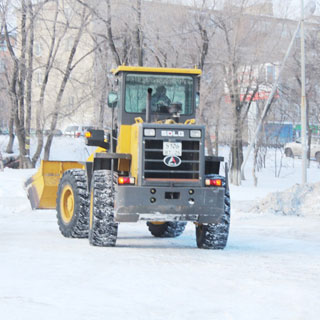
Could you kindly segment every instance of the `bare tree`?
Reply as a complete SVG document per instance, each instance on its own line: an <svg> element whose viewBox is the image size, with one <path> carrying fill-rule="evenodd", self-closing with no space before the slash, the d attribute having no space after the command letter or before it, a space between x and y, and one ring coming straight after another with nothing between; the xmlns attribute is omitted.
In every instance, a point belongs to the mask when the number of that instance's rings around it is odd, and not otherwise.
<svg viewBox="0 0 320 320"><path fill-rule="evenodd" d="M20 26L21 32L21 43L19 56L17 56L14 50L9 33L8 24L5 15L4 18L4 29L7 46L14 64L10 93L13 107L14 121L16 129L16 134L19 142L20 158L20 163L21 167L30 167L31 163L26 146L25 136L26 138L25 129L25 92L26 70L26 61L27 39L27 3L23 0L21 2Z"/></svg>
<svg viewBox="0 0 320 320"><path fill-rule="evenodd" d="M19 22L17 30L19 35L13 39L11 36L10 25L7 19L9 6L13 4L9 0L6 4L7 10L2 12L2 20L4 25L4 29L6 44L12 60L13 68L10 83L10 97L12 108L12 116L9 125L10 131L13 131L13 121L15 126L15 132L18 138L20 155L20 166L24 168L33 166L30 159L30 128L32 109L32 85L33 63L34 22L36 14L33 10L33 5L31 0L21 0L18 4L16 11L19 12ZM8 149L11 149L13 144L13 138L9 140ZM43 6L47 1L39 2L39 8ZM10 132L12 138L14 133Z"/></svg>
<svg viewBox="0 0 320 320"><path fill-rule="evenodd" d="M2 13L2 18L7 45L13 63L12 74L10 81L10 96L12 103L12 113L16 129L16 134L18 139L21 162L21 167L27 167L34 166L39 158L42 151L44 141L43 137L44 121L50 120L50 133L46 142L44 158L48 160L54 131L60 118L64 115L71 114L77 107L68 110L68 112L61 112L61 105L66 87L70 80L71 72L88 56L93 53L96 47L92 47L78 55L76 53L80 40L90 21L90 15L84 7L75 21L79 24L71 23L66 11L62 16L63 11L58 0L34 2L30 0L21 0L17 9L19 13L18 34L17 43L13 43L10 37L9 25L7 21L7 14ZM57 70L62 74L60 88L57 93L52 114L49 110L49 96L47 88L51 77L52 70L56 70L54 76L57 77ZM57 56L61 57L61 46L62 40L66 40L67 33L74 40L64 68L60 66L61 62L57 62ZM30 160L30 130L33 113L35 120L38 142L36 152ZM35 24L37 24L37 42L44 31L45 35L41 40L47 45L41 58L34 55L34 42ZM37 72L37 84L33 82L35 72ZM39 100L35 99L35 92L39 92ZM36 85L41 85L40 90L35 90ZM39 31L39 26L44 29ZM80 100L77 106L81 106ZM54 91L50 90L51 96ZM84 99L84 93L81 98Z"/></svg>
<svg viewBox="0 0 320 320"><path fill-rule="evenodd" d="M52 32L48 33L51 35L47 44L48 48L47 56L44 67L44 76L42 81L41 86L39 97L39 101L36 108L36 125L37 147L35 152L32 158L32 163L34 167L39 158L43 148L44 139L43 136L43 130L44 128L42 122L43 111L45 108L45 96L48 84L50 74L53 68L61 42L64 38L67 32L68 28L68 24L64 24L63 29L59 32L57 31L58 25L59 6L58 1L54 1L53 14L52 24L46 27ZM48 36L45 37L48 39Z"/></svg>
<svg viewBox="0 0 320 320"><path fill-rule="evenodd" d="M241 4L234 5L232 1L228 1L223 10L216 12L214 19L215 23L220 30L216 38L220 45L216 51L216 63L220 65L224 76L225 90L232 108L232 132L233 132L231 144L231 170L230 179L233 184L241 185L241 176L240 171L243 160L243 135L249 109L254 98L259 89L261 82L259 75L267 59L272 59L270 52L271 48L268 39L268 33L264 34L258 31L265 24L270 24L269 18L260 19L256 16L247 14L248 1L242 1ZM252 45L259 42L259 46ZM269 50L269 58L267 53Z"/></svg>
<svg viewBox="0 0 320 320"><path fill-rule="evenodd" d="M28 166L30 166L30 132L31 126L32 104L32 91L33 69L33 58L34 36L34 23L35 17L33 9L33 5L31 0L27 0L27 5L28 22L29 30L29 34L27 46L27 51L26 56L27 54L26 69L26 103L25 136L25 141L26 155L28 159Z"/></svg>
<svg viewBox="0 0 320 320"><path fill-rule="evenodd" d="M78 29L75 36L73 44L71 50L69 54L68 60L64 70L61 71L63 75L55 102L54 107L53 113L50 126L50 132L47 139L44 149L44 160L49 160L51 146L53 139L53 132L56 128L58 121L61 108L61 104L62 100L68 81L73 70L82 60L86 56L81 56L81 58L74 62L75 57L78 46L85 29L90 21L90 14L85 6L83 8L81 13L79 16L79 21L80 21ZM91 55L92 51L86 53Z"/></svg>

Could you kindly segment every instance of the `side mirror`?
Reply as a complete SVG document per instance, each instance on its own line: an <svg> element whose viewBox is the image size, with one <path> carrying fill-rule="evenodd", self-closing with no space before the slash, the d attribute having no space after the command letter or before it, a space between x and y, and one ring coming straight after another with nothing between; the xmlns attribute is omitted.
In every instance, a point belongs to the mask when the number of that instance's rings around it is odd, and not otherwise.
<svg viewBox="0 0 320 320"><path fill-rule="evenodd" d="M196 92L196 102L195 100L196 104L196 108L200 107L199 106L200 100L200 93L198 92Z"/></svg>
<svg viewBox="0 0 320 320"><path fill-rule="evenodd" d="M118 100L118 96L116 92L110 92L108 96L108 106L111 108L115 108L117 106Z"/></svg>

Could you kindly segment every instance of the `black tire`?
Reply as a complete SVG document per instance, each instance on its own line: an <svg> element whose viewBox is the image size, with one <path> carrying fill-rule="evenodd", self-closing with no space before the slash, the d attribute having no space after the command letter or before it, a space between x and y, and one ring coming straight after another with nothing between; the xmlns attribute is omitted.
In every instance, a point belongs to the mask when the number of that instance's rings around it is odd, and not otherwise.
<svg viewBox="0 0 320 320"><path fill-rule="evenodd" d="M89 198L87 190L87 179L85 171L80 169L70 169L72 170L65 171L59 183L56 204L58 226L60 231L63 236L73 238L87 238L89 230Z"/></svg>
<svg viewBox="0 0 320 320"><path fill-rule="evenodd" d="M225 249L227 242L229 233L230 221L230 193L228 188L226 185L224 177L216 175L211 175L207 178L220 178L222 181L222 186L226 188L225 190L224 203L224 213L221 219L218 223L200 224L196 225L196 240L198 248L209 249Z"/></svg>
<svg viewBox="0 0 320 320"><path fill-rule="evenodd" d="M162 224L154 224L151 222L147 222L147 225L149 230L152 235L156 237L169 238L177 237L181 235L185 229L187 222L166 222Z"/></svg>
<svg viewBox="0 0 320 320"><path fill-rule="evenodd" d="M286 147L285 152L286 157L294 158L294 155L291 148L287 148Z"/></svg>
<svg viewBox="0 0 320 320"><path fill-rule="evenodd" d="M90 216L89 239L90 244L94 246L107 247L115 246L117 238L118 228L118 223L114 223L114 192L112 189L112 178L110 170L98 170L94 172L91 185L90 206ZM114 174L114 178L116 178L116 174Z"/></svg>

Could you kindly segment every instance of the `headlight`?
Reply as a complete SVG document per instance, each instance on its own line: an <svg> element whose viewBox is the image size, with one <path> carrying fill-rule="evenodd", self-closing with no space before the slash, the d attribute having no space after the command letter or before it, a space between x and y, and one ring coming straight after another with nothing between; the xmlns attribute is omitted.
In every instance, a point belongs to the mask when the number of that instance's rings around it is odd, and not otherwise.
<svg viewBox="0 0 320 320"><path fill-rule="evenodd" d="M201 130L190 130L190 137L193 138L201 138Z"/></svg>
<svg viewBox="0 0 320 320"><path fill-rule="evenodd" d="M144 132L144 136L149 137L154 137L155 135L155 129L146 129L145 127Z"/></svg>

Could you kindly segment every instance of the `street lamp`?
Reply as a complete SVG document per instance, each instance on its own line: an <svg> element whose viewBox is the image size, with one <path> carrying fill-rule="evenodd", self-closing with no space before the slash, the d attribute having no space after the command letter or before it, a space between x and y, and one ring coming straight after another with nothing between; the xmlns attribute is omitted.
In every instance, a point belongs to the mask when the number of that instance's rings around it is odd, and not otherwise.
<svg viewBox="0 0 320 320"><path fill-rule="evenodd" d="M307 117L306 107L305 84L305 51L304 28L304 20L312 15L315 11L316 5L314 1L309 2L305 9L304 4L304 0L301 0L301 18L300 23L301 45L301 132L302 154L302 184L305 184L307 181L307 125L306 121ZM304 15L306 11L306 16Z"/></svg>

